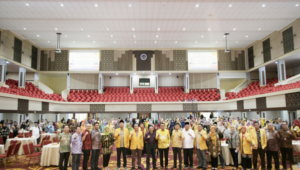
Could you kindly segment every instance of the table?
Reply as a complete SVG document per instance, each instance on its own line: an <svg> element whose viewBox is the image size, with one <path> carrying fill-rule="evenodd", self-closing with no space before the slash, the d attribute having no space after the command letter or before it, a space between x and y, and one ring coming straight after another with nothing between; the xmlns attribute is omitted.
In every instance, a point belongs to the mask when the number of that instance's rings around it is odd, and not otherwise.
<svg viewBox="0 0 300 170"><path fill-rule="evenodd" d="M41 135L40 143L44 137L48 135L50 136L50 141L54 141L52 139L56 137L56 134L54 133L45 133Z"/></svg>
<svg viewBox="0 0 300 170"><path fill-rule="evenodd" d="M293 151L298 152L300 153L300 141L292 141L293 149Z"/></svg>
<svg viewBox="0 0 300 170"><path fill-rule="evenodd" d="M0 154L4 154L5 152L4 145L0 145Z"/></svg>
<svg viewBox="0 0 300 170"><path fill-rule="evenodd" d="M58 166L59 164L59 159L60 155L59 150L59 144L55 145L49 144L44 146L43 147L43 151L41 156L40 165L43 166L52 166L50 165ZM70 152L69 163L70 166L72 162L72 156Z"/></svg>
<svg viewBox="0 0 300 170"><path fill-rule="evenodd" d="M23 144L26 144L33 143L33 145L36 145L37 144L37 140L34 138L20 138L14 139L16 138L11 138L6 140L5 149L7 150L9 146L11 141L14 140L21 141L21 144L20 149L18 153L18 155L22 155L24 154L23 151Z"/></svg>
<svg viewBox="0 0 300 170"><path fill-rule="evenodd" d="M224 143L221 143L221 147L223 156L225 163L225 165L234 165L234 163L229 149L228 144ZM238 161L240 165L241 163L241 152L239 152L238 157ZM207 156L207 161L210 162L211 160L211 158L209 154ZM219 157L218 159L218 163L221 164Z"/></svg>

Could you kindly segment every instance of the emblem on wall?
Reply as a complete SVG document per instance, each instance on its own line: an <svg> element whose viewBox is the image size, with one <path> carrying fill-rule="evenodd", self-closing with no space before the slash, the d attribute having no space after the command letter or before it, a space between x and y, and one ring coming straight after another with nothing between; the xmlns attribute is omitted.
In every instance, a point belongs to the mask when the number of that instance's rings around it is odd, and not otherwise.
<svg viewBox="0 0 300 170"><path fill-rule="evenodd" d="M141 54L140 56L141 60L146 60L147 59L147 55L145 54Z"/></svg>

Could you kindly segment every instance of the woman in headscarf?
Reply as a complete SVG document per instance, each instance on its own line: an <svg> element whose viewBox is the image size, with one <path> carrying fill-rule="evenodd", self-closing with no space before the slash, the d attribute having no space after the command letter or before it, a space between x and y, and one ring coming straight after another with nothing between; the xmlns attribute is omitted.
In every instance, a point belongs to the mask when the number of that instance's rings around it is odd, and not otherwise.
<svg viewBox="0 0 300 170"><path fill-rule="evenodd" d="M252 152L250 144L252 140L251 139L250 134L246 132L247 130L247 129L244 125L241 129L242 133L241 132L239 137L240 143L240 147L242 158L242 162L241 164L244 170L253 168L252 167L252 163L251 160L252 156Z"/></svg>
<svg viewBox="0 0 300 170"><path fill-rule="evenodd" d="M59 122L55 125L57 125L57 130L61 130L61 128L63 124L62 125L61 121L57 121Z"/></svg>
<svg viewBox="0 0 300 170"><path fill-rule="evenodd" d="M208 135L208 139L207 137L209 147L208 151L211 156L211 158L212 170L217 170L218 164L218 157L220 153L220 142L218 134L217 135L216 130L214 126L211 126L210 129L210 133Z"/></svg>
<svg viewBox="0 0 300 170"><path fill-rule="evenodd" d="M54 131L54 127L51 121L46 127L46 131L45 132L49 133L53 133Z"/></svg>
<svg viewBox="0 0 300 170"><path fill-rule="evenodd" d="M261 125L261 128L264 128L266 123L265 118L262 118L261 123L260 121Z"/></svg>
<svg viewBox="0 0 300 170"><path fill-rule="evenodd" d="M295 118L293 125L291 127L291 132L293 132L296 137L300 137L300 129L298 125L297 127L295 121L299 121L296 119Z"/></svg>
<svg viewBox="0 0 300 170"><path fill-rule="evenodd" d="M218 129L221 133L222 132L227 129L224 128L226 127L224 127L222 122L219 122L218 125Z"/></svg>
<svg viewBox="0 0 300 170"><path fill-rule="evenodd" d="M24 121L20 127L20 129L22 129L26 130L26 123Z"/></svg>
<svg viewBox="0 0 300 170"><path fill-rule="evenodd" d="M81 123L81 131L84 132L86 128L85 125L85 121L84 119Z"/></svg>
<svg viewBox="0 0 300 170"><path fill-rule="evenodd" d="M114 127L112 123L112 121L109 121L107 126L109 127L109 131L110 133L114 133Z"/></svg>
<svg viewBox="0 0 300 170"><path fill-rule="evenodd" d="M147 133L148 131L149 120L148 122L149 118L147 118L144 122L144 125L145 127Z"/></svg>
<svg viewBox="0 0 300 170"><path fill-rule="evenodd" d="M115 139L114 138L113 134L110 132L109 127L110 126L106 126L104 129L104 131L101 135L101 138L102 148L101 152L103 156L103 164L104 170L109 170L108 165L110 158L111 155L113 151L113 147Z"/></svg>

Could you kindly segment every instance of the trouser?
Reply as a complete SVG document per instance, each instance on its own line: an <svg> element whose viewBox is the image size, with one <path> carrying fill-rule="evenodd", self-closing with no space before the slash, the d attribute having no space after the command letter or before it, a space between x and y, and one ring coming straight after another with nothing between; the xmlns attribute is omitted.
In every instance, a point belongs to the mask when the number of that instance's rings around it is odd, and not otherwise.
<svg viewBox="0 0 300 170"><path fill-rule="evenodd" d="M184 164L186 167L191 166L189 167L193 167L193 148L189 148L191 149L183 149L184 153Z"/></svg>
<svg viewBox="0 0 300 170"><path fill-rule="evenodd" d="M151 144L148 144L147 147L146 151L147 150L146 168L149 169L150 169L150 156L152 156L152 164L154 169L156 166L156 161L155 154L156 146Z"/></svg>
<svg viewBox="0 0 300 170"><path fill-rule="evenodd" d="M139 168L140 166L141 168L141 158L142 150L141 149L137 149L135 150L131 150L132 154L132 168L136 167L135 166L135 159L137 155L138 162L137 164Z"/></svg>
<svg viewBox="0 0 300 170"><path fill-rule="evenodd" d="M127 148L123 147L119 148L117 148L117 167L120 168L121 164L121 152L123 156L123 167L126 167L127 165L126 154L127 156L126 152L127 154Z"/></svg>
<svg viewBox="0 0 300 170"><path fill-rule="evenodd" d="M103 165L104 169L106 167L108 167L108 165L110 158L111 154L105 154L107 155L103 155Z"/></svg>
<svg viewBox="0 0 300 170"><path fill-rule="evenodd" d="M39 144L40 140L40 138L37 138L37 144Z"/></svg>
<svg viewBox="0 0 300 170"><path fill-rule="evenodd" d="M212 157L211 155L211 162L212 168L217 168L218 166L218 157Z"/></svg>
<svg viewBox="0 0 300 170"><path fill-rule="evenodd" d="M68 163L70 152L62 152L64 153L60 153L59 166L59 170L67 170ZM63 164L64 162L64 166Z"/></svg>
<svg viewBox="0 0 300 170"><path fill-rule="evenodd" d="M222 148L220 148L220 152L219 156L222 167L225 167L225 162L222 152Z"/></svg>
<svg viewBox="0 0 300 170"><path fill-rule="evenodd" d="M197 156L199 163L199 167L206 168L207 164L206 151L207 150L203 150L197 149Z"/></svg>
<svg viewBox="0 0 300 170"><path fill-rule="evenodd" d="M261 165L262 170L264 167L265 169L265 150L261 148L257 148L259 149L255 149L251 150L253 151L253 169L257 169L257 160L258 154L260 155Z"/></svg>
<svg viewBox="0 0 300 170"><path fill-rule="evenodd" d="M272 157L273 157L275 164L275 169L278 170L279 170L279 156L278 151L266 151L267 157L267 169L272 169Z"/></svg>
<svg viewBox="0 0 300 170"><path fill-rule="evenodd" d="M173 155L174 163L174 167L177 168L177 156L178 154L179 162L179 168L183 167L182 166L182 152L181 154L182 148L173 147L172 150L173 148Z"/></svg>
<svg viewBox="0 0 300 170"><path fill-rule="evenodd" d="M92 149L91 165L91 169L94 170L98 170L99 169L98 166L98 162L100 153L100 149Z"/></svg>
<svg viewBox="0 0 300 170"><path fill-rule="evenodd" d="M165 157L165 167L169 166L168 165L168 155L169 147L167 148L161 149L157 149L159 150L160 158L160 166L163 167L163 154Z"/></svg>
<svg viewBox="0 0 300 170"><path fill-rule="evenodd" d="M282 156L282 165L284 169L287 169L286 162L286 155L287 153L289 158L290 164L294 164L293 153L293 149L291 148L280 148L280 149Z"/></svg>
<svg viewBox="0 0 300 170"><path fill-rule="evenodd" d="M87 165L89 158L90 154L90 150L83 150L83 163L82 168L83 170L87 170Z"/></svg>
<svg viewBox="0 0 300 170"><path fill-rule="evenodd" d="M142 155L143 155L147 153L146 150L146 146L147 148L146 143L144 143L144 147L142 151Z"/></svg>
<svg viewBox="0 0 300 170"><path fill-rule="evenodd" d="M230 148L230 152L234 163L234 167L238 168L238 151L237 153L235 148Z"/></svg>
<svg viewBox="0 0 300 170"><path fill-rule="evenodd" d="M81 154L72 154L72 170L79 170L80 162Z"/></svg>

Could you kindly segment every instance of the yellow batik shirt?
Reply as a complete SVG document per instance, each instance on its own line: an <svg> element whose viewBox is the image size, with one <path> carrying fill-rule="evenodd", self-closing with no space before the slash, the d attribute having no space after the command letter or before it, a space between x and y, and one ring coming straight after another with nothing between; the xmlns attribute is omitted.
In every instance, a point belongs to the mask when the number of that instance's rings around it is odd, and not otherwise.
<svg viewBox="0 0 300 170"><path fill-rule="evenodd" d="M169 130L166 130L166 128L163 132L160 128L156 133L156 140L158 140L158 148L160 149L164 149L169 147L170 145L170 135ZM160 136L157 135L160 134Z"/></svg>
<svg viewBox="0 0 300 170"><path fill-rule="evenodd" d="M175 131L177 130L173 130L172 135L172 147L178 148L182 148L182 144L184 139L185 139L185 137L182 131L181 130Z"/></svg>

